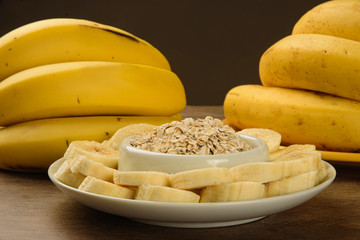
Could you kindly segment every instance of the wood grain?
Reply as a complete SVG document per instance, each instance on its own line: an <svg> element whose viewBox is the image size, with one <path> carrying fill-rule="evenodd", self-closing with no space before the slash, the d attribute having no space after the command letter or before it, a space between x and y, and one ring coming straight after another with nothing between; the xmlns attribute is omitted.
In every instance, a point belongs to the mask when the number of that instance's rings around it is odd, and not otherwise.
<svg viewBox="0 0 360 240"><path fill-rule="evenodd" d="M317 196L309 201L297 207L284 212L272 215L253 223L229 227L201 229L186 229L159 227L138 223L121 217L108 214L89 208L77 202L61 192L53 185L46 174L18 173L0 170L0 240L49 239L53 240L68 239L94 239L98 240L107 239L196 239L281 239L360 239L360 165L343 165L332 163L338 172L335 180L330 186ZM222 118L222 107L190 107L185 110L183 116L202 117L210 115L215 117Z"/></svg>

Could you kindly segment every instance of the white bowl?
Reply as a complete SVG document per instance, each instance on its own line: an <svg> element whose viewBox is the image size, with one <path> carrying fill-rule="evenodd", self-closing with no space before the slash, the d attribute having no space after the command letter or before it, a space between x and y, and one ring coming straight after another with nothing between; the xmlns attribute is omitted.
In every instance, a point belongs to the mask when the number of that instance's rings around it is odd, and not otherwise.
<svg viewBox="0 0 360 240"><path fill-rule="evenodd" d="M237 153L210 155L183 155L160 153L143 150L134 147L130 145L130 137L124 140L120 146L120 155L118 169L122 171L157 171L164 172L169 174L184 171L202 168L213 167L226 167L231 168L231 167L246 163L259 162L263 162L268 161L269 157L267 145L263 141L258 138L246 135L240 135L243 140L253 147L253 149Z"/></svg>

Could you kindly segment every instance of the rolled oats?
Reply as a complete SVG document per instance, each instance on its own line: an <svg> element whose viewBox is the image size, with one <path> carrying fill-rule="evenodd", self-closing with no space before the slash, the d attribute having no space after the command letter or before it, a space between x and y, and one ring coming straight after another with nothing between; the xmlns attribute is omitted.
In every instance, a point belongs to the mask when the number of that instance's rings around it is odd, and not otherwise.
<svg viewBox="0 0 360 240"><path fill-rule="evenodd" d="M212 118L208 116L204 119L200 119L186 118L181 121L174 121L154 128L154 130L148 133L136 135L135 137L131 139L130 144L135 147L140 149L163 153L186 155L210 155L219 154L234 153L248 150L252 148L249 144L242 140L240 136L236 134L234 130L227 125L224 125L221 120Z"/></svg>

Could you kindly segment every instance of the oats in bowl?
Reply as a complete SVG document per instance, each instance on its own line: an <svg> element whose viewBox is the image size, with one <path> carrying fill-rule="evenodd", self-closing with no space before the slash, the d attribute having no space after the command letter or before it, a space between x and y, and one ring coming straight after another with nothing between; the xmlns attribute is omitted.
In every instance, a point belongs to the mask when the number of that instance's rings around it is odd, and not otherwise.
<svg viewBox="0 0 360 240"><path fill-rule="evenodd" d="M227 125L223 125L221 121L211 117L195 120L190 117L179 122L174 122L155 127L151 133L138 134L125 139L120 145L120 154L119 158L118 169L122 171L158 171L170 174L183 171L211 167L225 167L230 168L237 165L247 163L268 161L269 157L268 149L266 143L258 138L251 136L239 134Z"/></svg>
<svg viewBox="0 0 360 240"><path fill-rule="evenodd" d="M199 119L187 118L181 121L175 121L155 127L153 131L148 133L137 135L129 141L131 145L137 148L154 152L163 153L183 155L210 155L221 154L236 153L252 149L252 147L237 134L235 132L232 128L227 125L224 125L221 120L210 117L206 117L205 119Z"/></svg>

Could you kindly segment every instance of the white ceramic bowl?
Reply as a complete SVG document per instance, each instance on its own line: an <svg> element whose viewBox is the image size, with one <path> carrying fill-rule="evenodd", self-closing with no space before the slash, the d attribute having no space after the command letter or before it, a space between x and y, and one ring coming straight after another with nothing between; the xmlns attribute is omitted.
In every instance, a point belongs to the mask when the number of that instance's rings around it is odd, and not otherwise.
<svg viewBox="0 0 360 240"><path fill-rule="evenodd" d="M124 140L120 146L119 170L126 171L157 171L164 172L169 174L184 171L202 168L213 167L228 167L228 168L245 163L258 162L263 162L268 161L268 149L266 144L261 140L255 137L239 134L241 138L253 147L253 149L237 153L210 155L182 155L159 153L138 149L130 145L130 137Z"/></svg>

